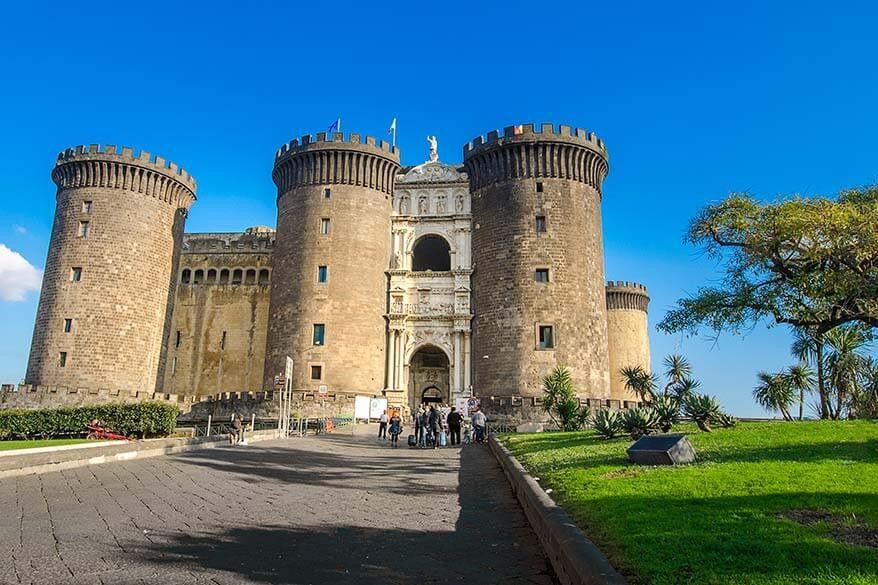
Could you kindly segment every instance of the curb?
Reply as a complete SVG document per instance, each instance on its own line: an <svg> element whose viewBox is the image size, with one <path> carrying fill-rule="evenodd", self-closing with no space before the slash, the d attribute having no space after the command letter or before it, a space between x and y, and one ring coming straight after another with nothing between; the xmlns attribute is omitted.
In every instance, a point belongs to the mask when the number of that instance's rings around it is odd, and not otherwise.
<svg viewBox="0 0 878 585"><path fill-rule="evenodd" d="M96 444L94 448L74 450L57 450L49 452L31 453L23 453L5 457L0 462L0 479L25 475L40 474L99 464L118 462L212 448L228 445L228 436L215 436L194 438L152 439L130 442L101 445ZM246 437L248 444L277 438L278 430L263 430L248 433ZM99 455L95 451L104 451Z"/></svg>
<svg viewBox="0 0 878 585"><path fill-rule="evenodd" d="M589 540L562 508L557 505L504 445L497 440L495 435L489 435L489 444L513 490L532 528L536 534L562 585L623 585L627 582L613 567L596 545Z"/></svg>

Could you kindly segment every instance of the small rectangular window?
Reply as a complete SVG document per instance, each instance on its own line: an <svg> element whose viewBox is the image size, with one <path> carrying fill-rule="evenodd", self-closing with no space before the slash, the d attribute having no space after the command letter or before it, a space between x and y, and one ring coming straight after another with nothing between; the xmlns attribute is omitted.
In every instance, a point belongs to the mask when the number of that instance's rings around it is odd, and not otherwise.
<svg viewBox="0 0 878 585"><path fill-rule="evenodd" d="M175 375L177 367L177 357L175 356L172 361L171 376Z"/></svg>
<svg viewBox="0 0 878 585"><path fill-rule="evenodd" d="M328 270L327 266L318 266L318 283L326 283L328 280Z"/></svg>
<svg viewBox="0 0 878 585"><path fill-rule="evenodd" d="M67 358L67 352L60 352L59 355L59 367L63 367L62 368L66 366Z"/></svg>
<svg viewBox="0 0 878 585"><path fill-rule="evenodd" d="M66 333L70 333L72 330L72 324L73 320L71 318L68 318L64 319L64 327L63 331Z"/></svg>
<svg viewBox="0 0 878 585"><path fill-rule="evenodd" d="M82 204L82 213L86 214L90 214L92 210L92 201L88 200L89 201L83 201Z"/></svg>
<svg viewBox="0 0 878 585"><path fill-rule="evenodd" d="M323 235L326 235L330 233L330 219L328 218L322 218L321 221L320 233Z"/></svg>
<svg viewBox="0 0 878 585"><path fill-rule="evenodd" d="M82 267L72 267L70 275L70 281L77 282L81 281L82 273Z"/></svg>
<svg viewBox="0 0 878 585"><path fill-rule="evenodd" d="M325 324L313 324L313 345L324 345L325 339Z"/></svg>
<svg viewBox="0 0 878 585"><path fill-rule="evenodd" d="M225 349L227 333L228 332L224 331L223 330L220 345L220 349L223 350Z"/></svg>
<svg viewBox="0 0 878 585"><path fill-rule="evenodd" d="M311 365L311 380L322 380L322 365Z"/></svg>
<svg viewBox="0 0 878 585"><path fill-rule="evenodd" d="M535 274L535 280L538 282L549 282L549 269L541 268L540 269L536 269Z"/></svg>
<svg viewBox="0 0 878 585"><path fill-rule="evenodd" d="M539 325L539 347L542 349L550 349L554 347L553 327L549 325Z"/></svg>
<svg viewBox="0 0 878 585"><path fill-rule="evenodd" d="M543 183L541 182L536 182L536 192L543 192L544 190Z"/></svg>
<svg viewBox="0 0 878 585"><path fill-rule="evenodd" d="M176 330L175 348L179 348L181 345L182 339L180 330Z"/></svg>
<svg viewBox="0 0 878 585"><path fill-rule="evenodd" d="M90 221L79 221L79 228L78 233L79 237L87 237L90 232Z"/></svg>
<svg viewBox="0 0 878 585"><path fill-rule="evenodd" d="M538 215L536 218L536 232L542 233L546 232L546 217L542 215Z"/></svg>
<svg viewBox="0 0 878 585"><path fill-rule="evenodd" d="M325 188L324 191L324 198L326 199L330 199L331 197L331 189L329 188Z"/></svg>

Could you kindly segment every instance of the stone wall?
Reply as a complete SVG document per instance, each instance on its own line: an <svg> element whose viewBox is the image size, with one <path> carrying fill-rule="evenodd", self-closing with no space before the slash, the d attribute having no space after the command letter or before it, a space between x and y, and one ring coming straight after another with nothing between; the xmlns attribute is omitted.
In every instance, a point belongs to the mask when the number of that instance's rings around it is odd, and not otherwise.
<svg viewBox="0 0 878 585"><path fill-rule="evenodd" d="M650 354L647 311L649 299L645 286L635 283L619 281L608 281L607 286L607 307L610 377L610 395L612 399L633 401L638 399L636 393L626 389L619 369L630 366L640 366L650 372Z"/></svg>
<svg viewBox="0 0 878 585"><path fill-rule="evenodd" d="M610 385L607 349L607 329L601 218L601 183L607 172L607 155L602 142L592 134L562 126L557 130L545 123L539 133L530 125L505 128L503 137L493 131L486 140L480 137L463 150L470 182L472 198L473 307L474 391L478 397L512 395L541 396L543 377L559 364L569 368L576 392L582 397L608 398ZM554 347L546 350L539 347L538 334L540 325L553 327ZM548 282L537 282L536 269L549 269ZM537 217L545 218L545 231L537 231Z"/></svg>
<svg viewBox="0 0 878 585"><path fill-rule="evenodd" d="M245 233L225 234L186 234L181 259L171 328L167 341L168 366L165 373L164 391L192 396L201 396L227 392L257 391L262 388L270 291L271 257L274 241L274 231L267 228L250 228Z"/></svg>
<svg viewBox="0 0 878 585"><path fill-rule="evenodd" d="M13 390L0 392L0 408L22 408L27 409L69 407L97 404L120 403L130 403L151 400L174 403L184 412L189 410L193 401L191 397L173 394L106 388L63 386L49 386L22 384Z"/></svg>
<svg viewBox="0 0 878 585"><path fill-rule="evenodd" d="M394 176L399 167L397 150L352 133L348 139L337 133L329 138L319 133L315 142L309 135L286 145L278 152L273 177L278 189L278 217L267 343L264 388L272 388L274 376L284 372L286 355L294 360L293 389L314 391L323 383L331 392L378 393L384 388L387 302L385 271L389 264L390 215ZM314 324L324 325L324 344L314 343ZM318 282L318 266L327 266L327 282ZM321 368L319 377L312 375L312 365ZM329 220L328 233L323 233L322 221Z"/></svg>
<svg viewBox="0 0 878 585"><path fill-rule="evenodd" d="M91 145L61 152L51 177L58 187L54 222L25 381L29 384L53 387L107 389L121 388L126 392L152 393L161 388L168 309L175 285L175 266L187 210L195 198L195 181L177 166L143 151L137 157L129 147L117 153L115 147Z"/></svg>

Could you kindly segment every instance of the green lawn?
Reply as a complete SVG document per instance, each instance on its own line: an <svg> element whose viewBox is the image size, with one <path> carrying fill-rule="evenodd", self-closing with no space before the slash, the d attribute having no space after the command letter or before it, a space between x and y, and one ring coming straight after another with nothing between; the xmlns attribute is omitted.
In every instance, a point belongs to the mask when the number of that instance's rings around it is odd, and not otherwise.
<svg viewBox="0 0 878 585"><path fill-rule="evenodd" d="M0 451L35 448L41 447L58 446L75 444L87 442L87 439L75 438L69 439L57 439L35 440L4 440L0 441Z"/></svg>
<svg viewBox="0 0 878 585"><path fill-rule="evenodd" d="M700 434L694 426L683 426L698 453L698 464L678 467L642 467L627 463L628 439L601 440L589 432L509 435L502 438L522 463L569 513L633 584L804 584L861 585L878 583L878 476L878 423L862 421L844 422L740 423L736 428ZM838 539L862 542L871 538L872 547L840 543ZM783 517L791 511L799 522Z"/></svg>

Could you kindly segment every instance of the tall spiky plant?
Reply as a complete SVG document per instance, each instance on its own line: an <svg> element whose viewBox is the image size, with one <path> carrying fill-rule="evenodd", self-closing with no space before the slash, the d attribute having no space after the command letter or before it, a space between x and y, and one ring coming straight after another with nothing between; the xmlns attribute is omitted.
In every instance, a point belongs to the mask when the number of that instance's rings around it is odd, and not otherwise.
<svg viewBox="0 0 878 585"><path fill-rule="evenodd" d="M587 406L580 406L579 401L575 394L570 374L566 367L558 366L549 374L544 377L543 384L544 395L543 400L543 409L547 412L554 423L563 431L573 431L581 429L585 424L589 415L589 410Z"/></svg>
<svg viewBox="0 0 878 585"><path fill-rule="evenodd" d="M787 383L792 391L797 392L799 396L798 401L798 419L803 421L804 413L804 406L805 394L811 391L814 385L815 377L814 371L807 364L801 364L790 366L784 374Z"/></svg>
<svg viewBox="0 0 878 585"><path fill-rule="evenodd" d="M758 404L767 410L780 412L784 420L793 420L789 410L795 399L793 390L784 375L776 373L772 374L761 370L757 375L759 382L753 392L754 398Z"/></svg>
<svg viewBox="0 0 878 585"><path fill-rule="evenodd" d="M679 384L686 379L690 379L692 374L692 367L686 358L679 354L670 354L664 358L663 363L665 370L665 375L667 382L663 392L664 396L668 396L671 388Z"/></svg>
<svg viewBox="0 0 878 585"><path fill-rule="evenodd" d="M869 332L859 325L849 327L838 327L826 333L825 338L828 351L826 355L826 372L835 394L836 404L831 413L832 418L840 418L852 393L856 391L860 376L869 363L863 351L870 343Z"/></svg>
<svg viewBox="0 0 878 585"><path fill-rule="evenodd" d="M639 366L629 366L621 368L619 372L626 389L637 394L642 402L650 402L654 399L655 395L654 391L658 381L654 375L646 371L643 367Z"/></svg>
<svg viewBox="0 0 878 585"><path fill-rule="evenodd" d="M831 407L829 400L824 369L825 362L824 357L825 340L824 335L811 328L803 327L794 327L793 332L794 339L791 348L791 353L801 362L814 366L816 375L816 382L819 399L819 417L823 419L830 418Z"/></svg>

